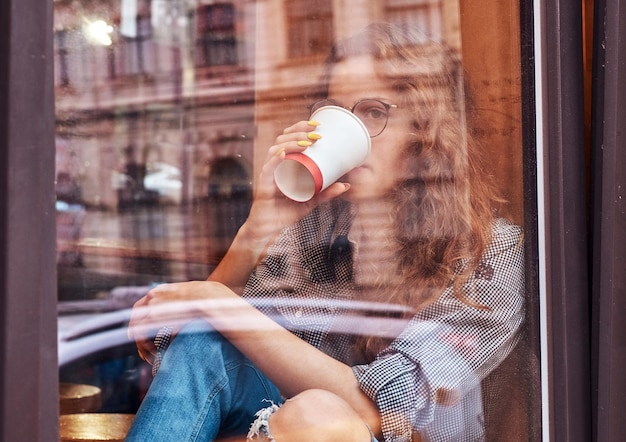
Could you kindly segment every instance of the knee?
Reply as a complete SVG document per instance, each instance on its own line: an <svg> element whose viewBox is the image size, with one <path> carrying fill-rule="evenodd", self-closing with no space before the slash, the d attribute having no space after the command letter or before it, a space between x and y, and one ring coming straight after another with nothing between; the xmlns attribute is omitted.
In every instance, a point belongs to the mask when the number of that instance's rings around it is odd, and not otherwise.
<svg viewBox="0 0 626 442"><path fill-rule="evenodd" d="M310 441L321 442L371 442L371 436L366 425L348 403L336 395L327 391L314 389L305 391L298 395L288 400L270 417L268 425L271 433L276 442L293 441L306 442Z"/></svg>

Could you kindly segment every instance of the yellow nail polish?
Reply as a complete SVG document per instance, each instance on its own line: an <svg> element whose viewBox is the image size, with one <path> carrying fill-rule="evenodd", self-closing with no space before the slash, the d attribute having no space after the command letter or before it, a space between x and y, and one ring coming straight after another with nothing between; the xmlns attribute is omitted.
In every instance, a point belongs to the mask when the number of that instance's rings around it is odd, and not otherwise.
<svg viewBox="0 0 626 442"><path fill-rule="evenodd" d="M274 154L278 157L281 156L284 151L285 153L285 148L281 148Z"/></svg>
<svg viewBox="0 0 626 442"><path fill-rule="evenodd" d="M311 146L312 144L312 142L303 140L297 142L298 146L305 147Z"/></svg>
<svg viewBox="0 0 626 442"><path fill-rule="evenodd" d="M311 120L306 123L310 126L316 127L320 125L320 123L316 121L312 120Z"/></svg>
<svg viewBox="0 0 626 442"><path fill-rule="evenodd" d="M310 140L318 140L322 138L322 136L316 133L310 132L312 133L308 133L307 136Z"/></svg>

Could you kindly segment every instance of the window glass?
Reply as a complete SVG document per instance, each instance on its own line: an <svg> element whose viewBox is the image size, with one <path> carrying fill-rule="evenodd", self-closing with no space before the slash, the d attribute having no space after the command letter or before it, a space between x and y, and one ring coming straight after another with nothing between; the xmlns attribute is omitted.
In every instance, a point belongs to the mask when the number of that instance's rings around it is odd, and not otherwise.
<svg viewBox="0 0 626 442"><path fill-rule="evenodd" d="M288 8L285 12L287 25L287 31L289 36L288 43L288 52L290 58L298 58L310 56L322 56L326 54L328 47L332 44L334 32L332 6L332 2L322 1L291 0Z"/></svg>
<svg viewBox="0 0 626 442"><path fill-rule="evenodd" d="M220 3L200 6L197 11L197 15L196 66L233 65L237 63L237 51L235 31L235 12L233 3Z"/></svg>
<svg viewBox="0 0 626 442"><path fill-rule="evenodd" d="M352 171L350 191L337 199L352 207L366 207L364 193L376 194L377 219L350 215L345 233L340 217L311 231L271 237L299 256L264 248L255 259L283 285L294 305L280 305L278 323L297 324L296 335L310 341L309 298L325 300L325 315L339 311L364 320L352 329L327 330L318 345L331 355L352 366L365 391L367 373L394 373L374 366L386 349L408 358L416 374L409 379L416 391L426 391L438 382L412 338L400 339L411 326L421 331L425 323L436 324L445 367L440 377L459 376L457 385L442 384L420 398L435 405L423 409L418 399L396 399L410 430L435 439L458 403L471 404L483 424L454 423L495 440L514 434L516 440L537 440L540 427L536 294L524 289L524 211L524 184L522 102L533 99L522 90L522 69L532 70L529 60L521 60L520 11L516 1L388 0L342 2L286 0L251 1L171 0L58 0L54 2L55 53L57 238L59 317L59 378L63 385L98 386L101 400L88 411L135 415L153 383L152 367L142 359L126 330L133 305L158 284L206 279L222 262L250 211L257 180L272 155L282 160L282 143L291 140L287 153L298 149L293 133L315 129L286 129L310 118L308 105L327 97L361 117L369 133L362 142L371 147L370 185L361 185ZM334 52L335 60L326 71L324 63L334 42L354 35L372 23L391 23L394 50L417 29L406 54L384 65L385 48L377 55L375 83L364 82L352 51L369 52L366 39ZM379 317L399 320L390 333L377 341L367 321ZM384 411L379 427L372 428L380 440L397 430ZM281 278L295 267L306 277L307 289ZM337 269L344 269L351 297L341 298ZM414 150L394 150L396 127L404 127L401 139ZM249 270L253 267L238 255L227 264ZM400 205L398 185L401 179L408 199ZM375 105L354 107L360 99L378 100ZM345 342L353 356L337 355ZM372 397L381 411L390 405ZM317 143L305 133L301 142ZM341 263L347 248L352 260ZM400 232L398 218L406 221ZM378 307L362 307L366 301Z"/></svg>

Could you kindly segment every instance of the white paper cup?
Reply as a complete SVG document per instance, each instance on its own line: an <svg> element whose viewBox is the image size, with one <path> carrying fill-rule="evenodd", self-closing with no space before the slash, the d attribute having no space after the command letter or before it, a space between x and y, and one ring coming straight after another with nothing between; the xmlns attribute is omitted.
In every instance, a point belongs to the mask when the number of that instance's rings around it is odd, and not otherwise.
<svg viewBox="0 0 626 442"><path fill-rule="evenodd" d="M323 137L301 153L293 153L287 154L284 160L276 169L274 173L274 179L277 186L284 195L293 200L300 202L308 201L348 172L364 163L371 150L371 140L367 129L358 117L348 110L338 106L324 106L313 113L310 118L320 123L315 132Z"/></svg>

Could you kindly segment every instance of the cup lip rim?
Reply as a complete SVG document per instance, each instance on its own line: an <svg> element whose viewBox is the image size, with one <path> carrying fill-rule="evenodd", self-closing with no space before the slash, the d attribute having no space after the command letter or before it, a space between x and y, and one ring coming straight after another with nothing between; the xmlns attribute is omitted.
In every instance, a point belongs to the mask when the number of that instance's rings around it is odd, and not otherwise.
<svg viewBox="0 0 626 442"><path fill-rule="evenodd" d="M306 202L321 192L324 182L324 178L322 173L317 164L306 155L301 152L294 152L286 155L284 161L279 164L274 171L274 180L277 187L284 195L293 200L299 202ZM282 180L282 171L291 164L292 166L294 163L305 168L309 173L313 181L313 187L312 192L304 194L300 194L290 191L288 186L284 186L286 182Z"/></svg>
<svg viewBox="0 0 626 442"><path fill-rule="evenodd" d="M343 107L336 105L327 105L319 108L315 110L315 112L311 116L311 120L316 115L323 110L328 109L332 109L339 110L346 114L350 115L362 128L366 136L368 147L368 155L371 148L371 143L372 141L366 126L354 113L347 109Z"/></svg>

